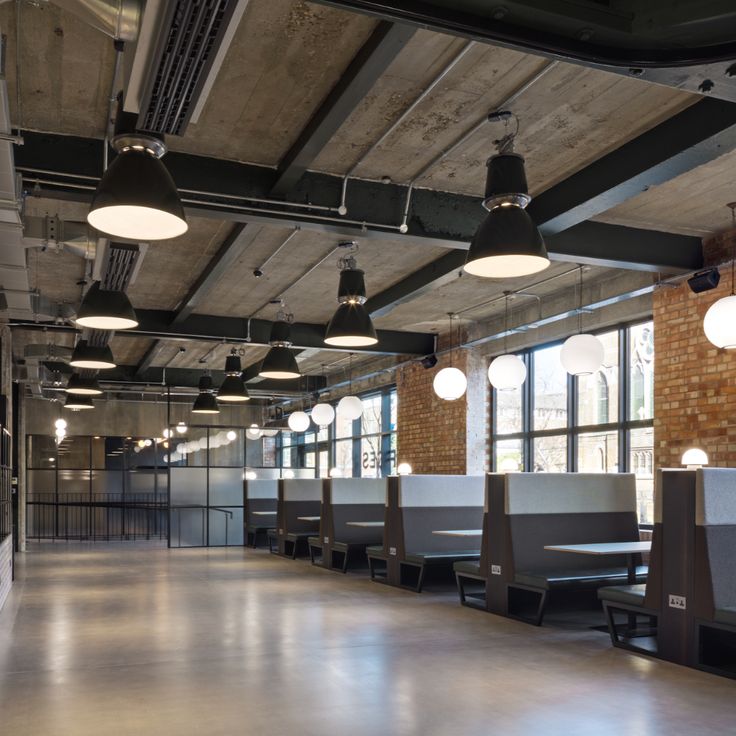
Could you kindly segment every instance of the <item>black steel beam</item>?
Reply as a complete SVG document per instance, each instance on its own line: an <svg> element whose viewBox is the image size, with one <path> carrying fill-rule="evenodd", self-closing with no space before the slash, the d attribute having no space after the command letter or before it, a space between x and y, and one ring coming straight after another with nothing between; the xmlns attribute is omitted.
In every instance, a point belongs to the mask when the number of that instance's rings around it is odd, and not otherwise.
<svg viewBox="0 0 736 736"><path fill-rule="evenodd" d="M221 245L216 254L211 259L177 308L172 324L178 324L182 322L193 313L204 298L221 278L234 264L242 254L249 242L246 232L246 225L242 223L236 223ZM161 350L161 345L160 341L155 341L150 346L138 364L138 374L140 375L153 365Z"/></svg>
<svg viewBox="0 0 736 736"><path fill-rule="evenodd" d="M313 0L318 3L464 38L607 71L736 102L736 76L731 69L736 56L736 45L732 28L736 27L736 8L725 3L715 13L711 3L689 3L690 8L703 8L701 17L686 17L688 12L672 3L666 8L640 2L634 12L618 12L608 4L578 3L536 3L507 1L502 4L455 0L443 2L416 0Z"/></svg>
<svg viewBox="0 0 736 736"><path fill-rule="evenodd" d="M550 260L619 268L625 263L627 269L671 273L687 273L701 268L703 264L701 239L694 237L592 222L584 222L546 238ZM386 315L399 306L454 280L463 267L466 256L465 251L455 250L426 265L387 289L371 297L366 303L366 307L373 317Z"/></svg>
<svg viewBox="0 0 736 736"><path fill-rule="evenodd" d="M279 164L278 177L270 192L274 195L282 195L290 192L322 150L359 104L415 33L415 27L381 21L350 63L337 83L325 99Z"/></svg>
<svg viewBox="0 0 736 736"><path fill-rule="evenodd" d="M116 332L116 337L146 337L160 339L224 342L239 344L265 346L269 344L272 322L265 320L194 314L178 324L173 324L174 312L163 310L138 310L136 312L139 322L138 328ZM377 330L379 342L368 348L340 348L324 344L325 326L321 324L295 323L291 325L291 337L295 349L313 349L366 354L409 355L423 356L435 351L435 335L426 333L385 330ZM25 329L43 329L72 332L77 332L76 327L50 322L27 322L23 320L10 320L11 325Z"/></svg>

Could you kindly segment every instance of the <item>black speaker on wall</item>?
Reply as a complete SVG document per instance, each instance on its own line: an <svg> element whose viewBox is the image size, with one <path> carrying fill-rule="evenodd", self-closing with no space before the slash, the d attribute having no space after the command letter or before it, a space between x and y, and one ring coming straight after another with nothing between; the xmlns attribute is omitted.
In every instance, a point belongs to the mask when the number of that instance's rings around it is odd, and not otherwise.
<svg viewBox="0 0 736 736"><path fill-rule="evenodd" d="M431 354L421 359L421 365L426 369L430 369L436 366L438 360L435 354Z"/></svg>
<svg viewBox="0 0 736 736"><path fill-rule="evenodd" d="M717 268L712 268L695 273L688 281L688 284L693 293L700 293L714 289L718 286L720 279L720 274Z"/></svg>

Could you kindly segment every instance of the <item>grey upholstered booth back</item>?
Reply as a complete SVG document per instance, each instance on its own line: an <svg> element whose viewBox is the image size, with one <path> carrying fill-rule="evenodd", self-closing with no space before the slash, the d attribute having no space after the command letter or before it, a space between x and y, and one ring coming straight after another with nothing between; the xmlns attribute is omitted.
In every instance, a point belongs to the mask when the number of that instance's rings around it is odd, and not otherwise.
<svg viewBox="0 0 736 736"><path fill-rule="evenodd" d="M485 490L485 476L466 476L437 475L433 476L405 476L400 478L399 495L399 506L402 513L404 545L406 554L449 551L474 551L480 548L480 537L453 537L432 534L437 530L468 529L481 529L483 524L483 514Z"/></svg>
<svg viewBox="0 0 736 736"><path fill-rule="evenodd" d="M320 516L321 512L322 490L323 481L319 479L285 479L281 481L283 517L279 519L279 524L285 533L311 531L316 530L316 523L299 519L300 516Z"/></svg>
<svg viewBox="0 0 736 736"><path fill-rule="evenodd" d="M276 515L262 516L254 515L254 512L271 511L275 513L277 509L278 487L277 479L267 480L258 479L245 481L245 491L246 527L253 528L276 527Z"/></svg>
<svg viewBox="0 0 736 736"><path fill-rule="evenodd" d="M347 526L347 522L364 521L384 521L387 489L387 479L351 478L349 479L331 479L330 486L332 521L335 541L353 544L381 544L383 540L383 529Z"/></svg>
<svg viewBox="0 0 736 736"><path fill-rule="evenodd" d="M711 468L696 470L696 525L701 528L704 535L707 558L707 567L709 571L713 605L717 609L736 607L736 469ZM703 571L703 566L698 565L698 572Z"/></svg>
<svg viewBox="0 0 736 736"><path fill-rule="evenodd" d="M626 566L626 557L580 555L544 550L546 545L576 544L639 540L635 479L634 474L540 473L512 473L507 475L505 490L505 510L509 521L514 567L516 571L540 571L590 569Z"/></svg>

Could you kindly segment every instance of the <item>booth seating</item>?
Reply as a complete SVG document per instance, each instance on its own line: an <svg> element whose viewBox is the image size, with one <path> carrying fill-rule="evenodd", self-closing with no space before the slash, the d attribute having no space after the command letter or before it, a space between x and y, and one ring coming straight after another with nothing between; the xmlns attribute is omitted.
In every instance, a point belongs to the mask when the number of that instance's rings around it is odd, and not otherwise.
<svg viewBox="0 0 736 736"><path fill-rule="evenodd" d="M383 546L368 546L366 551L372 579L421 592L428 566L450 566L461 560L477 561L480 557L480 537L455 537L432 534L438 530L480 529L483 519L484 476L425 475L389 477Z"/></svg>
<svg viewBox="0 0 736 736"><path fill-rule="evenodd" d="M656 476L654 492L653 528L651 534L651 551L649 556L647 580L645 584L605 586L598 589L598 597L602 603L612 643L616 647L649 654L658 654L658 626L662 603L663 551L663 474L660 469ZM681 471L670 471L678 474L668 484L668 517L673 517L681 506L676 498L669 498L675 494L682 493L683 479L687 484L687 478ZM642 616L648 619L649 627L642 629L638 628L638 619ZM623 613L627 622L620 626L616 621L616 613Z"/></svg>
<svg viewBox="0 0 736 736"><path fill-rule="evenodd" d="M308 541L312 563L321 565L329 569L346 572L350 562L365 561L365 551L367 546L383 544L383 527L355 527L354 522L363 523L384 522L387 479L355 478L335 479L324 482L319 536L309 537Z"/></svg>
<svg viewBox="0 0 736 736"><path fill-rule="evenodd" d="M711 468L698 470L696 474L694 569L694 640L693 645L694 665L698 668L734 678L736 674L736 470L730 469Z"/></svg>
<svg viewBox="0 0 736 736"><path fill-rule="evenodd" d="M296 558L299 552L308 553L307 539L319 530L319 520L305 520L298 517L320 517L323 479L309 479L280 479L278 487L277 522L275 539L278 554Z"/></svg>
<svg viewBox="0 0 736 736"><path fill-rule="evenodd" d="M493 486L489 492L489 562L492 574L487 578L486 595L488 610L524 620L530 620L523 610L530 603L535 607L530 621L541 626L550 590L577 590L627 582L627 561L625 555L600 557L546 550L544 546L633 541L639 541L634 474L538 473L490 474L487 481ZM637 560L637 582L645 581L646 569ZM503 514L499 507L503 495Z"/></svg>
<svg viewBox="0 0 736 736"><path fill-rule="evenodd" d="M275 529L277 519L278 479L256 480L244 481L244 516L245 522L244 526L246 545L256 547L259 534L268 535L269 530Z"/></svg>

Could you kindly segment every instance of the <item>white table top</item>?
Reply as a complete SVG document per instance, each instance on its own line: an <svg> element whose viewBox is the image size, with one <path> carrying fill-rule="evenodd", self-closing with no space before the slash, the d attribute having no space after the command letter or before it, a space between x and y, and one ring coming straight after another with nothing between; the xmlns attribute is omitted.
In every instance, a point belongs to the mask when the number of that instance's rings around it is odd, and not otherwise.
<svg viewBox="0 0 736 736"><path fill-rule="evenodd" d="M466 537L482 536L482 529L460 529L456 530L438 530L432 531L432 534L445 536Z"/></svg>
<svg viewBox="0 0 736 736"><path fill-rule="evenodd" d="M597 555L629 554L649 552L651 549L651 541L633 541L631 542L619 542L580 544L566 545L553 545L545 546L544 549L552 551L576 553L580 554Z"/></svg>
<svg viewBox="0 0 736 736"><path fill-rule="evenodd" d="M254 515L264 516L269 515L275 515L278 513L275 511L254 511L253 514Z"/></svg>
<svg viewBox="0 0 736 736"><path fill-rule="evenodd" d="M319 516L301 516L296 518L300 519L298 520L308 521L312 522L319 521L321 517Z"/></svg>
<svg viewBox="0 0 736 736"><path fill-rule="evenodd" d="M350 526L366 528L375 528L384 527L385 521L351 521L346 523L346 525Z"/></svg>

